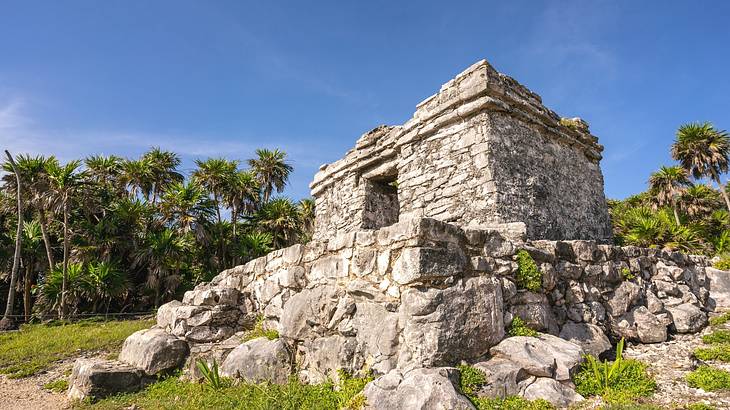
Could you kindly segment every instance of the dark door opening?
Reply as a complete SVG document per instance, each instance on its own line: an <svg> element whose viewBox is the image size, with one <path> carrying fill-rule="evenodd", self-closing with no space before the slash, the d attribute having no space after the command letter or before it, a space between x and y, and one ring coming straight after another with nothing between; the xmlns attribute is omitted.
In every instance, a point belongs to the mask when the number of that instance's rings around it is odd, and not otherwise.
<svg viewBox="0 0 730 410"><path fill-rule="evenodd" d="M364 179L365 189L365 195L362 228L367 229L376 229L388 226L398 222L400 209L398 197L397 175L393 175L369 179Z"/></svg>

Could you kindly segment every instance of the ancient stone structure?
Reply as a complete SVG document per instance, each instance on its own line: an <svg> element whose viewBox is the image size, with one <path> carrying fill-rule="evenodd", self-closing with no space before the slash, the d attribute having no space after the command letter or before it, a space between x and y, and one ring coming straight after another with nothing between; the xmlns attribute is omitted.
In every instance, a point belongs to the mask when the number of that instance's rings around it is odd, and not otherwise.
<svg viewBox="0 0 730 410"><path fill-rule="evenodd" d="M363 136L346 158L322 169L311 186L317 204L316 237L310 242L285 248L220 273L214 279L159 309L156 328L135 333L125 342L118 365L80 363L71 384L75 398L110 389L94 388L94 380L108 380L96 373L126 374L121 389L142 384L146 377L183 366L188 377L197 378L196 360L217 361L225 375L251 381L283 382L293 373L310 384L337 377L337 370L380 376L364 390L370 407L385 408L396 402L408 408L432 408L435 402L450 408L473 408L455 388L459 373L451 367L465 361L485 370L490 380L480 394L494 396L517 394L530 398L544 397L561 407L582 399L572 388L569 380L586 352L599 356L620 338L648 344L665 341L671 332L694 332L703 326L713 305L705 258L652 249L615 246L603 243L611 235L598 163L601 149L585 126L565 127L556 115L542 106L539 97L480 61L419 106L414 118L403 126L379 128ZM538 338L504 336L516 316L543 335ZM259 322L281 335L276 341L263 338L243 342L243 335ZM727 273L710 271L715 283L724 283ZM527 286L524 277L538 271L537 283Z"/></svg>
<svg viewBox="0 0 730 410"><path fill-rule="evenodd" d="M487 226L513 222L525 222L529 239L589 239L603 241L612 236L603 189L603 179L599 164L603 148L588 131L587 124L579 120L561 121L559 116L542 105L540 97L519 84L511 78L494 70L486 61L481 60L442 86L440 91L419 104L413 118L401 126L381 126L362 136L343 159L321 167L310 187L316 202L316 239L327 239L336 233L379 228L401 220L419 217L429 217L463 226Z"/></svg>

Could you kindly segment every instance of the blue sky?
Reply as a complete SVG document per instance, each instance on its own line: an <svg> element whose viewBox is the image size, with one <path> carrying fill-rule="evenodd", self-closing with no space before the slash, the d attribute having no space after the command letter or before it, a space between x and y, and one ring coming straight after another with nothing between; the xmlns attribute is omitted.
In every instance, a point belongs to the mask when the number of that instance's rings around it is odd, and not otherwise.
<svg viewBox="0 0 730 410"><path fill-rule="evenodd" d="M135 157L154 144L181 153L187 171L195 158L214 156L248 159L257 147L278 147L287 151L296 170L286 194L295 198L308 196L308 184L319 165L340 158L361 134L380 124L401 124L412 115L415 105L473 62L483 58L542 96L546 105L563 116L585 118L606 149L602 163L608 197L619 198L643 190L650 172L671 161L668 151L678 125L690 121L711 121L724 130L730 128L730 1L567 1L453 2L333 1L329 2L159 1L0 1L0 147L19 152L54 154L65 160L97 152Z"/></svg>

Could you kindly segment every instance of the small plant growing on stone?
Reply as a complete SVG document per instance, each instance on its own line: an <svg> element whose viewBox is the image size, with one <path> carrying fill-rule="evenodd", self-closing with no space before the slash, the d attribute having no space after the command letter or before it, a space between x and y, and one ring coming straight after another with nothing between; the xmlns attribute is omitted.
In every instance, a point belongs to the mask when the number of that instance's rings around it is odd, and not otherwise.
<svg viewBox="0 0 730 410"><path fill-rule="evenodd" d="M460 372L460 390L474 405L479 410L552 410L555 408L550 403L544 400L538 400L532 401L516 396L512 396L504 398L494 398L478 397L477 394L481 387L488 382L488 378L484 372L472 366L466 365L459 365L458 368Z"/></svg>
<svg viewBox="0 0 730 410"><path fill-rule="evenodd" d="M217 361L213 360L212 366L209 366L207 362L201 359L197 359L196 366L203 376L206 381L212 388L217 390L227 386L227 384L224 379L220 377Z"/></svg>
<svg viewBox="0 0 730 410"><path fill-rule="evenodd" d="M575 378L576 390L584 396L601 395L606 402L621 404L630 402L636 398L650 396L656 390L656 384L646 371L646 365L638 361L623 359L624 339L617 343L616 358L613 362L601 361L590 355L586 356L586 360Z"/></svg>
<svg viewBox="0 0 730 410"><path fill-rule="evenodd" d="M265 337L269 340L275 340L279 338L279 334L278 331L271 329L268 330L264 329L264 316L259 316L253 329L246 333L243 340L244 342L263 337Z"/></svg>
<svg viewBox="0 0 730 410"><path fill-rule="evenodd" d="M620 272L621 272L621 275L624 280L632 280L636 278L635 273L634 275L628 267L623 267Z"/></svg>
<svg viewBox="0 0 730 410"><path fill-rule="evenodd" d="M535 292L541 291L542 283L542 275L538 268L538 267L531 255L525 250L521 250L516 253L518 268L516 275L516 282L518 287L524 289Z"/></svg>
<svg viewBox="0 0 730 410"><path fill-rule="evenodd" d="M696 388L700 388L706 391L711 391L730 390L730 372L723 370L714 368L710 366L705 365L699 367L695 370L686 376L686 380L690 387Z"/></svg>
<svg viewBox="0 0 730 410"><path fill-rule="evenodd" d="M508 332L508 336L523 336L536 337L538 336L538 332L528 327L526 323L519 317L515 316L512 321L509 327Z"/></svg>
<svg viewBox="0 0 730 410"><path fill-rule="evenodd" d="M458 368L460 372L460 389L462 393L469 397L474 397L479 389L487 382L487 375L482 371L472 366L466 365L459 365Z"/></svg>

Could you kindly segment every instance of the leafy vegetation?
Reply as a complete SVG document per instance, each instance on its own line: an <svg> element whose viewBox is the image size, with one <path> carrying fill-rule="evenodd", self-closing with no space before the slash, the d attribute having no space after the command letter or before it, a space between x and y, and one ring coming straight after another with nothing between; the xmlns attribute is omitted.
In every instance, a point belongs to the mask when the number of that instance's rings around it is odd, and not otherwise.
<svg viewBox="0 0 730 410"><path fill-rule="evenodd" d="M516 255L518 265L518 269L516 275L516 283L519 288L526 289L535 292L539 291L542 287L542 275L531 255L525 250L519 250Z"/></svg>
<svg viewBox="0 0 730 410"><path fill-rule="evenodd" d="M620 201L608 200L617 244L661 248L708 255L724 255L717 267L723 269L730 268L730 261L724 254L730 250L730 200L719 176L728 172L730 141L727 132L715 129L710 123L690 123L679 127L671 152L672 156L680 164L672 166L663 166L649 177L649 190ZM717 184L717 189L703 183L707 179Z"/></svg>
<svg viewBox="0 0 730 410"><path fill-rule="evenodd" d="M712 333L702 336L702 341L707 344L715 344L726 343L730 342L730 330L717 330Z"/></svg>
<svg viewBox="0 0 730 410"><path fill-rule="evenodd" d="M628 267L623 267L620 271L621 275L624 280L632 280L636 278L636 277L631 271Z"/></svg>
<svg viewBox="0 0 730 410"><path fill-rule="evenodd" d="M508 336L523 336L536 337L538 336L538 332L528 327L524 321L519 317L515 316L512 321L509 327L508 332Z"/></svg>
<svg viewBox="0 0 730 410"><path fill-rule="evenodd" d="M217 390L230 385L230 381L224 378L221 378L217 361L214 358L212 366L209 366L205 360L197 359L196 366L203 376L205 380L212 388Z"/></svg>
<svg viewBox="0 0 730 410"><path fill-rule="evenodd" d="M273 329L264 329L264 316L259 316L253 329L245 333L243 340L244 342L263 337L267 338L269 340L274 340L279 338L279 334L277 330Z"/></svg>
<svg viewBox="0 0 730 410"><path fill-rule="evenodd" d="M687 375L686 379L689 385L694 388L700 388L707 391L713 391L726 390L730 389L730 372L704 365L699 367L695 370Z"/></svg>
<svg viewBox="0 0 730 410"><path fill-rule="evenodd" d="M314 202L308 199L296 203L286 198L275 198L273 194L282 192L293 170L283 151L260 149L247 163L248 169L241 169L241 161L216 158L196 161L194 170L187 177L179 170L182 159L175 153L154 148L134 160L113 156L92 156L62 164L54 157L19 155L14 158L20 179L20 199L23 218L19 218L16 204L18 183L9 160L2 165L5 171L0 188L0 273L12 271L16 223L21 219L20 262L24 272L15 279L16 286L1 293L0 298L22 291L23 298L11 305L13 313L23 306L23 318L57 316L63 318L86 314L147 311L173 298L224 269L260 256L272 250L308 240L313 230Z"/></svg>
<svg viewBox="0 0 730 410"><path fill-rule="evenodd" d="M513 396L502 399L477 397L477 392L487 381L486 373L472 366L466 365L460 365L458 368L460 372L460 390L474 405L479 410L550 410L555 408L549 402L542 400L531 401L521 397Z"/></svg>
<svg viewBox="0 0 730 410"><path fill-rule="evenodd" d="M709 347L703 348L698 348L692 353L696 358L703 361L713 361L713 360L725 362L730 362L730 344L724 343L716 344Z"/></svg>
<svg viewBox="0 0 730 410"><path fill-rule="evenodd" d="M730 321L730 312L726 312L710 319L709 322L712 326L720 326Z"/></svg>
<svg viewBox="0 0 730 410"><path fill-rule="evenodd" d="M66 358L78 356L80 352L118 349L126 337L136 331L152 326L154 322L147 320L135 320L133 321L111 321L107 322L93 321L84 321L72 324L61 323L54 325L23 325L18 332L0 334L0 373L6 374L11 378L18 378L33 375L51 366L54 362Z"/></svg>
<svg viewBox="0 0 730 410"><path fill-rule="evenodd" d="M67 391L69 386L67 379L58 379L47 383L42 387L53 392L59 393L63 393Z"/></svg>
<svg viewBox="0 0 730 410"><path fill-rule="evenodd" d="M200 384L183 381L172 377L151 385L141 392L116 396L102 400L94 404L80 402L77 407L83 409L116 409L125 408L135 405L140 408L149 409L163 408L170 410L231 409L362 409L366 403L361 391L372 378L354 378L341 371L338 383L330 381L315 385L302 384L293 376L286 385L278 385L266 383L254 384L225 385L217 390L208 384Z"/></svg>
<svg viewBox="0 0 730 410"><path fill-rule="evenodd" d="M584 396L601 396L607 403L621 404L630 403L637 398L650 396L656 390L656 383L646 371L646 365L636 360L622 358L624 343L623 339L617 344L616 359L612 362L599 360L591 355L587 355L585 360L575 378L576 390Z"/></svg>

